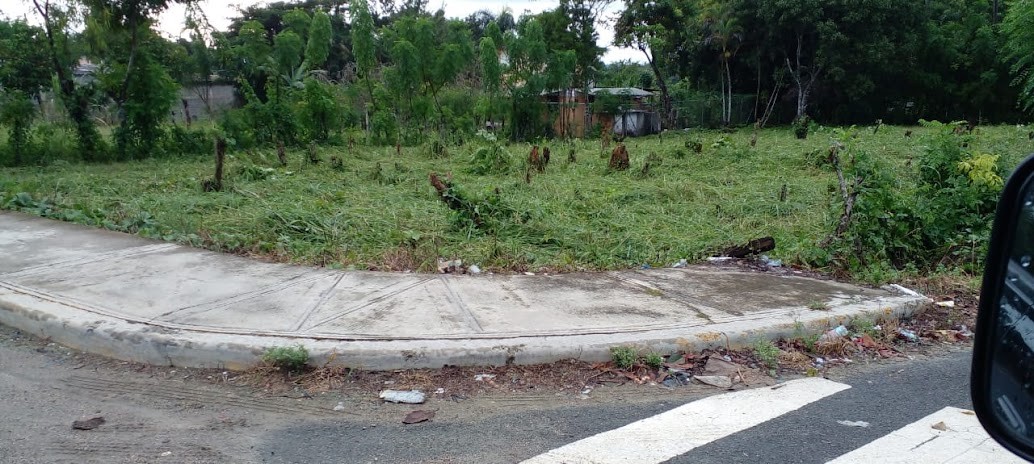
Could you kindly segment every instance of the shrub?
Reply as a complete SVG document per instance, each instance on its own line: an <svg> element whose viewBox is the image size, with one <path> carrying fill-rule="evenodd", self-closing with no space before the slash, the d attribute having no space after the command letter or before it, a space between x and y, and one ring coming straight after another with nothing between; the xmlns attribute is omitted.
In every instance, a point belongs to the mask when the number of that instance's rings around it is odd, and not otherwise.
<svg viewBox="0 0 1034 464"><path fill-rule="evenodd" d="M780 351L771 340L764 339L757 339L753 346L753 350L759 362L770 369L776 369L778 365Z"/></svg>
<svg viewBox="0 0 1034 464"><path fill-rule="evenodd" d="M891 167L877 161L866 152L854 148L847 137L834 141L844 182L855 201L848 225L840 236L827 242L826 257L815 257L815 264L829 264L838 269L862 273L881 280L893 275L895 268L929 269L946 261L958 263L966 272L979 272L986 249L991 223L1002 184L997 156L972 153L969 148L971 136L954 129L958 125L924 121L924 125L935 129L926 141L927 146L917 159L916 186L907 185L904 180L910 176L895 176ZM831 188L842 201L834 202L834 217L841 217L844 210L843 196L838 185Z"/></svg>
<svg viewBox="0 0 1034 464"><path fill-rule="evenodd" d="M304 369L308 362L309 354L306 348L300 344L295 346L275 346L266 350L262 357L262 361L269 365L286 371L295 372Z"/></svg>
<svg viewBox="0 0 1034 464"><path fill-rule="evenodd" d="M655 369L659 369L662 365L664 361L664 357L657 353L648 353L644 358L644 363L648 366Z"/></svg>
<svg viewBox="0 0 1034 464"><path fill-rule="evenodd" d="M797 139L806 139L809 133L811 123L810 118L806 115L796 119L792 123L792 127L794 134Z"/></svg>
<svg viewBox="0 0 1034 464"><path fill-rule="evenodd" d="M634 347L628 346L619 346L610 348L612 359L613 361L618 368L628 370L635 366L638 360L638 352Z"/></svg>
<svg viewBox="0 0 1034 464"><path fill-rule="evenodd" d="M190 129L177 125L173 125L162 139L162 147L161 152L167 155L187 156L208 154L212 152L214 148L213 143L213 135L208 130L200 129Z"/></svg>

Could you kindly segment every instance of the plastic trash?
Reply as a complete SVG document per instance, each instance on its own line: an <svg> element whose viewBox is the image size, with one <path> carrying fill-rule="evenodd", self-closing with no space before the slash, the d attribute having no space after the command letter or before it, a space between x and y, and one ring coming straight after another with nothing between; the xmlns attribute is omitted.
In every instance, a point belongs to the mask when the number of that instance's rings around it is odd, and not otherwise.
<svg viewBox="0 0 1034 464"><path fill-rule="evenodd" d="M685 259L681 259L679 262L675 263L670 267L674 268L686 268L688 265L688 261Z"/></svg>
<svg viewBox="0 0 1034 464"><path fill-rule="evenodd" d="M425 400L425 394L417 390L405 391L389 390L385 390L380 393L379 397L385 401L394 403L417 404L422 404Z"/></svg>
<svg viewBox="0 0 1034 464"><path fill-rule="evenodd" d="M839 338L845 337L849 334L849 330L843 325L840 325L826 332L820 337L819 342L827 342L835 340Z"/></svg>
<svg viewBox="0 0 1034 464"><path fill-rule="evenodd" d="M476 265L471 265L468 269L468 273L474 275L480 274L481 273L481 269Z"/></svg>
<svg viewBox="0 0 1034 464"><path fill-rule="evenodd" d="M483 382L489 380L495 379L497 375L491 374L479 374L475 375L474 380L478 382Z"/></svg>
<svg viewBox="0 0 1034 464"><path fill-rule="evenodd" d="M919 338L916 333L910 330L903 328L898 328L898 334L909 341L917 342Z"/></svg>
<svg viewBox="0 0 1034 464"><path fill-rule="evenodd" d="M335 411L339 411L337 412L344 411L346 408L343 402L338 402L336 406L332 409Z"/></svg>
<svg viewBox="0 0 1034 464"><path fill-rule="evenodd" d="M863 421L852 421L842 420L837 422L838 424L846 426L853 427L866 428L870 426L870 423Z"/></svg>
<svg viewBox="0 0 1034 464"><path fill-rule="evenodd" d="M782 260L777 260L771 259L766 255L761 255L760 257L761 261L765 263L768 266L773 268L782 266Z"/></svg>

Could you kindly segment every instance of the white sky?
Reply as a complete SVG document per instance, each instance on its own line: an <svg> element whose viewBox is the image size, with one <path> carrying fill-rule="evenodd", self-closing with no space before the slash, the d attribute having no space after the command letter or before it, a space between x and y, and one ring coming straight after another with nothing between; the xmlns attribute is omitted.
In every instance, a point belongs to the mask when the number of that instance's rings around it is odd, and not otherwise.
<svg viewBox="0 0 1034 464"><path fill-rule="evenodd" d="M440 8L444 9L448 17L464 18L476 11L484 9L497 14L507 7L516 18L525 12L538 13L542 11L555 8L559 2L555 0L429 0L428 9L434 11ZM238 8L267 2L263 0L246 0L226 2L222 1L201 0L200 4L214 27L218 29L225 29L236 14ZM598 45L608 49L603 58L604 62L610 62L629 59L639 62L644 62L642 53L637 50L616 48L612 45L613 35L612 27L608 24L604 26L597 26L599 37ZM159 27L167 36L178 37L182 28L186 8L181 5L173 5L159 18ZM38 23L31 0L0 0L0 12L10 18L26 17L30 23ZM605 16L613 17L620 11L623 2L615 0L608 9Z"/></svg>

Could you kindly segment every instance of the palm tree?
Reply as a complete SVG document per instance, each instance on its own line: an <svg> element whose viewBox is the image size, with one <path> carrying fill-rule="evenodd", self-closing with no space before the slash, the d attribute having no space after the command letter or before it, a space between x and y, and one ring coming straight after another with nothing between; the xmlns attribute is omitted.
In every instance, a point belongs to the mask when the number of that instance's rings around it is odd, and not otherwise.
<svg viewBox="0 0 1034 464"><path fill-rule="evenodd" d="M728 2L706 13L705 22L707 35L704 40L705 44L712 47L719 52L720 77L722 101L722 125L726 126L731 123L732 103L732 90L731 67L730 63L742 42L743 32L732 13Z"/></svg>

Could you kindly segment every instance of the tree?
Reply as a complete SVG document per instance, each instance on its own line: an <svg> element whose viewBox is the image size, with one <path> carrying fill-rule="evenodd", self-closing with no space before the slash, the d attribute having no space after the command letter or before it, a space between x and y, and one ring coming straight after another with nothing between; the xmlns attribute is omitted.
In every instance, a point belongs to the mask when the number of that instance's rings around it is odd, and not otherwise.
<svg viewBox="0 0 1034 464"><path fill-rule="evenodd" d="M830 22L824 24L826 3L821 0L773 0L760 2L758 12L760 17L771 24L769 44L781 44L782 57L796 89L796 107L795 120L801 120L807 116L807 106L816 81L822 72L824 63L820 61L819 50L822 43L821 32L834 33L835 25Z"/></svg>
<svg viewBox="0 0 1034 464"><path fill-rule="evenodd" d="M29 140L29 130L36 111L31 99L37 96L42 89L50 83L50 59L46 48L38 46L44 39L45 34L42 29L29 25L23 21L0 21L0 123L10 126L9 144L13 152L15 166L24 162Z"/></svg>
<svg viewBox="0 0 1034 464"><path fill-rule="evenodd" d="M682 56L688 43L694 41L696 25L692 21L696 9L694 3L687 0L625 0L625 8L620 15L615 25L615 44L638 49L643 53L654 74L656 83L660 87L664 119L669 127L674 126L674 114L667 80L669 76L665 68L669 65L684 61Z"/></svg>
<svg viewBox="0 0 1034 464"><path fill-rule="evenodd" d="M547 88L547 81L542 71L546 68L549 58L548 51L541 26L535 17L523 16L516 29L506 34L508 65L506 76L506 85L511 97L510 106L510 137L516 141L542 135L542 115L544 110L541 98L542 91Z"/></svg>
<svg viewBox="0 0 1034 464"><path fill-rule="evenodd" d="M501 86L501 79L502 75L497 46L493 38L487 35L481 39L479 47L480 61L482 76L482 82L484 89L488 95L488 108L485 115L486 120L492 121L494 115L493 113L495 97Z"/></svg>
<svg viewBox="0 0 1034 464"><path fill-rule="evenodd" d="M81 0L89 12L85 33L94 53L101 58L99 78L103 89L116 105L119 123L115 136L118 155L122 158L149 156L152 143L160 138L162 121L168 113L174 99L177 86L158 56L167 52L167 43L152 30L153 19L168 7L172 0ZM174 0L181 4L189 0Z"/></svg>
<svg viewBox="0 0 1034 464"><path fill-rule="evenodd" d="M706 32L705 43L712 47L718 52L720 67L719 76L722 98L722 125L727 126L731 123L732 111L732 87L733 83L730 63L738 50L743 38L743 32L731 8L732 3L724 3L712 7L705 15Z"/></svg>
<svg viewBox="0 0 1034 464"><path fill-rule="evenodd" d="M94 161L101 158L102 140L90 114L90 92L75 83L72 72L78 58L72 55L67 31L73 16L69 10L56 6L48 0L33 0L33 4L42 21L47 40L46 45L61 97L69 117L75 125L79 149L84 161Z"/></svg>
<svg viewBox="0 0 1034 464"><path fill-rule="evenodd" d="M356 64L358 74L366 83L368 94L372 105L376 110L376 101L374 97L372 84L370 79L377 63L375 55L374 30L373 20L366 0L356 0L352 5L352 49Z"/></svg>
<svg viewBox="0 0 1034 464"><path fill-rule="evenodd" d="M1019 88L1022 108L1029 113L1034 113L1034 0L1019 0L1010 5L1001 25L1001 30L1005 38L1003 59L1010 63L1010 69L1015 77L1013 84Z"/></svg>
<svg viewBox="0 0 1034 464"><path fill-rule="evenodd" d="M561 0L557 8L537 15L542 28L544 37L549 49L554 52L571 51L575 53L575 68L572 72L572 85L584 89L595 77L602 65L601 57L606 50L597 45L598 34L595 28L597 17L602 7L611 2L604 0Z"/></svg>
<svg viewBox="0 0 1034 464"><path fill-rule="evenodd" d="M245 24L251 22L258 22L259 30L267 31L264 41L268 41L285 29L293 30L308 43L316 16L321 13L328 16L331 28L329 52L326 60L317 67L325 70L329 78L340 80L351 72L355 61L351 53L351 22L345 18L351 3L345 0L294 0L290 2L280 1L253 5L242 9L239 17L233 18L228 29L224 34L229 47L237 46ZM252 80L252 86L259 84Z"/></svg>
<svg viewBox="0 0 1034 464"><path fill-rule="evenodd" d="M321 10L314 14L311 21L311 25L307 29L308 33L305 54L305 61L303 66L306 70L310 70L323 67L329 56L332 43L332 27L330 17Z"/></svg>

